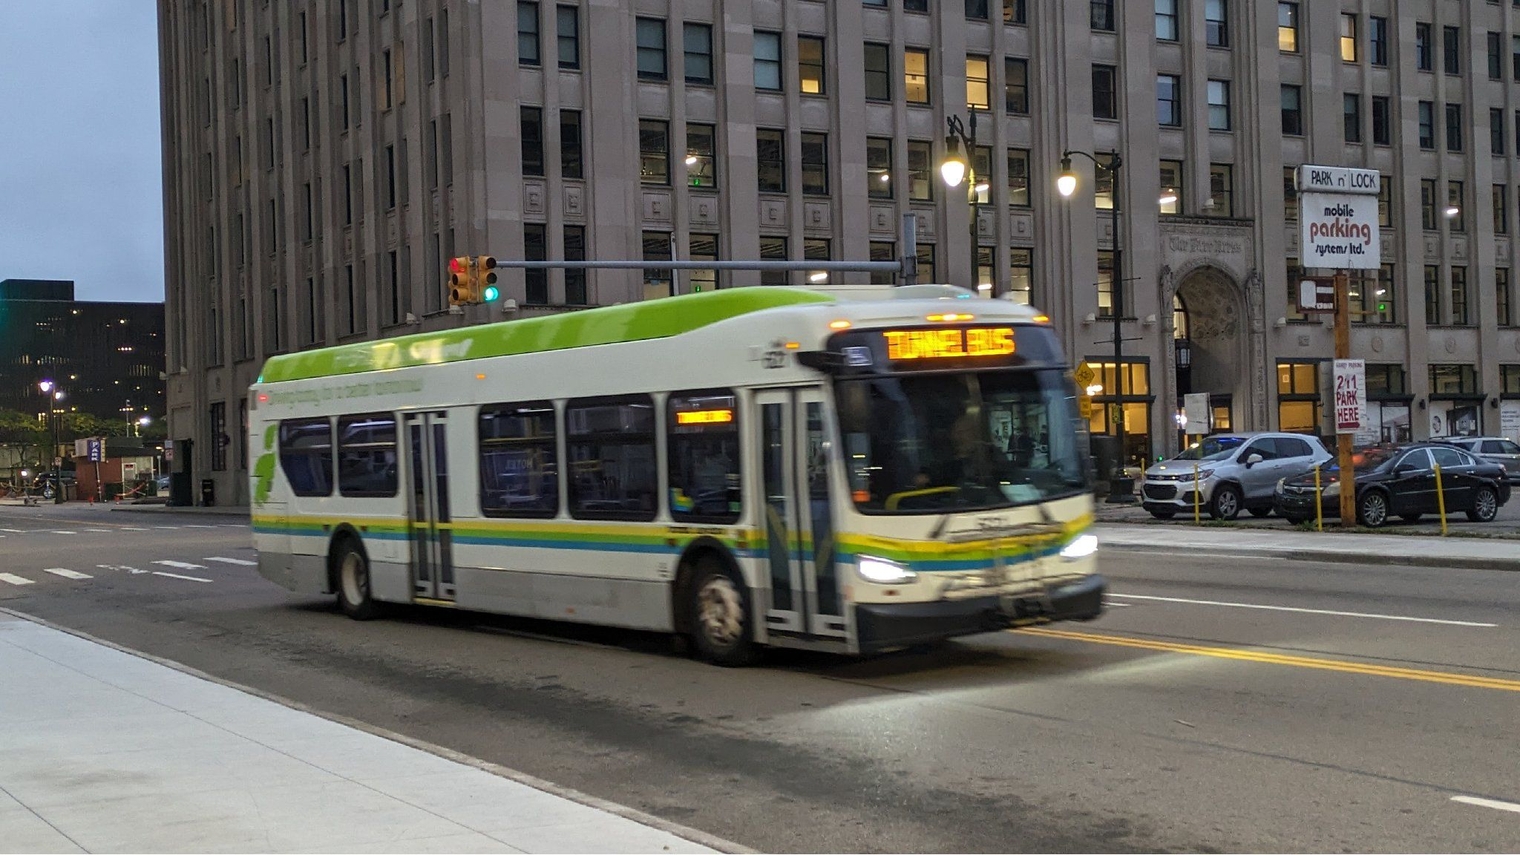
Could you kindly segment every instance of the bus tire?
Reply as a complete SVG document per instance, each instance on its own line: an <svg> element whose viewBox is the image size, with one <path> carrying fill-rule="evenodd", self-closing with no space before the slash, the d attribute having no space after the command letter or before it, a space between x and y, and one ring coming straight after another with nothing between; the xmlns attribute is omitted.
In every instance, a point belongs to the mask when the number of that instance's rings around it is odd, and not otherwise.
<svg viewBox="0 0 1520 855"><path fill-rule="evenodd" d="M753 638L750 595L744 583L716 557L709 554L697 559L687 597L687 624L694 649L701 659L722 666L733 667L751 664L758 657L758 650Z"/></svg>
<svg viewBox="0 0 1520 855"><path fill-rule="evenodd" d="M381 605L371 597L369 563L362 546L350 537L345 537L338 544L335 553L335 566L337 601L342 612L354 620L371 620L381 615Z"/></svg>

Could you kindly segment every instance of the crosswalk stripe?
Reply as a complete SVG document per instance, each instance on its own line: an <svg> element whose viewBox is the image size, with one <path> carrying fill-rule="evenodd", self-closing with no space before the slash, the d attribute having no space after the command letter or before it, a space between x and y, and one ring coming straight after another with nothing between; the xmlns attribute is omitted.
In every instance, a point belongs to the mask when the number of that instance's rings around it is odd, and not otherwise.
<svg viewBox="0 0 1520 855"><path fill-rule="evenodd" d="M257 566L257 562L252 560L216 556L204 558L203 560L243 566Z"/></svg>
<svg viewBox="0 0 1520 855"><path fill-rule="evenodd" d="M35 584L34 581L9 573L0 573L0 580L13 585L26 585Z"/></svg>
<svg viewBox="0 0 1520 855"><path fill-rule="evenodd" d="M64 568L44 568L43 571L52 574L66 578L78 580L94 578L91 575Z"/></svg>
<svg viewBox="0 0 1520 855"><path fill-rule="evenodd" d="M209 579L159 571L151 571L153 575L193 581L209 583L213 580Z"/></svg>
<svg viewBox="0 0 1520 855"><path fill-rule="evenodd" d="M169 560L156 560L151 563L178 569L207 569L204 565L200 565L191 563Z"/></svg>

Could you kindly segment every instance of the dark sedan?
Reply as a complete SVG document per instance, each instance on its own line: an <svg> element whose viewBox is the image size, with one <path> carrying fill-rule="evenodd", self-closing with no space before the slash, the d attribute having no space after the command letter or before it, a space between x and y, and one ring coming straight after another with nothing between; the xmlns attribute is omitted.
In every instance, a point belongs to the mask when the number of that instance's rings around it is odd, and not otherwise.
<svg viewBox="0 0 1520 855"><path fill-rule="evenodd" d="M1447 444L1428 443L1376 449L1358 453L1355 465L1357 522L1368 527L1382 527L1392 516L1415 522L1424 514L1439 513L1435 467L1439 465L1446 512L1465 512L1471 521L1490 522L1510 496L1510 483L1503 465L1482 460ZM1313 471L1279 482L1274 497L1275 512L1292 523L1302 522L1315 517L1315 479ZM1324 516L1339 516L1339 471L1328 466L1321 471Z"/></svg>

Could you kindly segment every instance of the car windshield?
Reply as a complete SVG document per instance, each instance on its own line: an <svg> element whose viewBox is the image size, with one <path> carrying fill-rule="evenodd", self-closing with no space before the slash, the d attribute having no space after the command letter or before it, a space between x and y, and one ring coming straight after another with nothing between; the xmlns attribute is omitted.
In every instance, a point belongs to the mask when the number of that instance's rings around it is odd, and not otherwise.
<svg viewBox="0 0 1520 855"><path fill-rule="evenodd" d="M1377 447L1353 451L1352 457L1354 470L1359 471L1370 471L1376 469L1385 463L1396 453L1397 449Z"/></svg>
<svg viewBox="0 0 1520 855"><path fill-rule="evenodd" d="M1220 436L1216 437L1208 437L1178 454L1174 459L1183 460L1218 461L1228 458L1247 440L1243 437L1229 436Z"/></svg>
<svg viewBox="0 0 1520 855"><path fill-rule="evenodd" d="M1041 369L845 379L836 384L841 431L854 501L865 512L908 514L940 513L951 510L992 509L1044 501L1089 490L1081 432L1085 427L1075 414L1074 391L1060 369Z"/></svg>

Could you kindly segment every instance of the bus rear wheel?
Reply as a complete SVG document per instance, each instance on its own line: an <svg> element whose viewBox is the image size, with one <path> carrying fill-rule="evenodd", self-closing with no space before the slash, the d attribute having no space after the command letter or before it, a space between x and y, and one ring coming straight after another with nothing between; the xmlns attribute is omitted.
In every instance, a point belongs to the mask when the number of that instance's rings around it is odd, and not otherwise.
<svg viewBox="0 0 1520 855"><path fill-rule="evenodd" d="M382 606L371 597L369 563L362 547L351 539L344 539L338 547L336 558L337 580L337 597L340 608L347 615L356 620L370 620L380 616Z"/></svg>
<svg viewBox="0 0 1520 855"><path fill-rule="evenodd" d="M695 649L700 658L718 665L734 667L752 663L758 656L750 616L750 597L744 584L715 558L708 556L698 560L689 590L687 606L687 622Z"/></svg>

